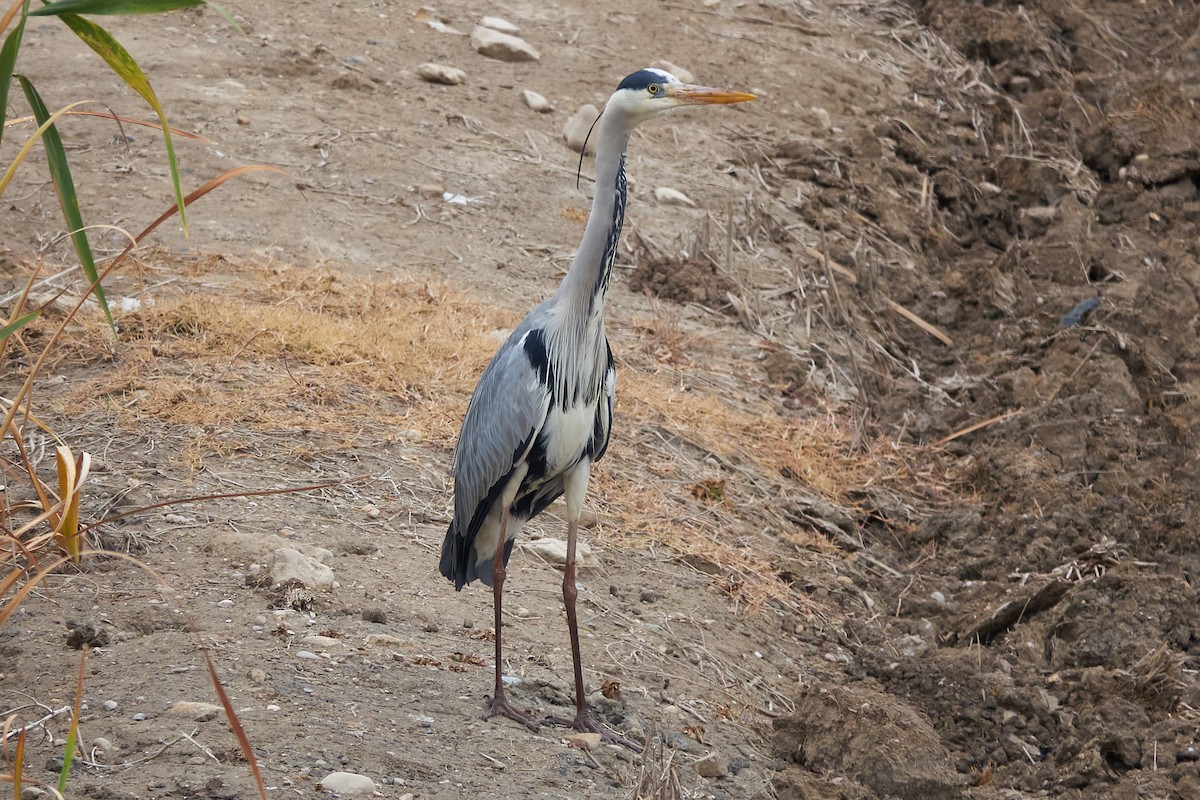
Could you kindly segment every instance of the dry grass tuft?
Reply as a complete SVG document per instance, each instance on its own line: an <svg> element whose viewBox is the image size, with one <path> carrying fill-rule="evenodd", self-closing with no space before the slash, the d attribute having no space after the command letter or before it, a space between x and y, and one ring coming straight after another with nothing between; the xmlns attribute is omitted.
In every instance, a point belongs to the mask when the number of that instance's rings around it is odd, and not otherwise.
<svg viewBox="0 0 1200 800"><path fill-rule="evenodd" d="M246 450L297 457L343 449L383 449L403 438L448 456L477 377L518 316L444 287L404 281L371 281L325 271L216 261L143 299L142 307L119 318L125 337L114 364L97 314L65 348L85 376L56 398L56 413L99 415L118 430L136 432L149 421L187 431L180 444L191 463ZM621 364L614 443L596 475L592 502L603 511L605 541L622 546L667 547L707 573L741 605L772 603L804 612L811 611L780 576L783 563L827 545L823 536L800 531L788 513L790 496L799 492L850 508L849 492L911 479L910 457L888 445L872 454L852 421L783 412L774 396L748 394L733 376L748 373L747 365L713 347L697 365L682 365L672 351L639 355L639 340L623 341L652 323L614 331L614 350L627 346L636 363ZM185 272L175 264L160 264L177 276Z"/></svg>

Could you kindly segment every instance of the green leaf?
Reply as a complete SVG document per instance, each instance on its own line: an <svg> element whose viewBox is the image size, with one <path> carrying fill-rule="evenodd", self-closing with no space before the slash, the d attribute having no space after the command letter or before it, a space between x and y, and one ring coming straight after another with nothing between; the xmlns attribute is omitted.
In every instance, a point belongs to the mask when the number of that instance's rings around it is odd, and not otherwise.
<svg viewBox="0 0 1200 800"><path fill-rule="evenodd" d="M156 113L162 125L165 145L176 201L180 214L180 223L186 236L187 232L186 213L178 167L168 122L164 111L146 75L126 49L101 27L79 16L72 14L62 14L59 18L86 44L92 49L135 91L144 98Z"/></svg>
<svg viewBox="0 0 1200 800"><path fill-rule="evenodd" d="M58 0L60 1L39 8L30 13L31 16L59 16L66 14L122 15L156 13L203 5L205 0Z"/></svg>
<svg viewBox="0 0 1200 800"><path fill-rule="evenodd" d="M3 123L7 107L7 100L17 55L22 38L30 0L25 0L21 13L21 18L13 31L6 38L3 46L0 50L0 141L2 141L4 127Z"/></svg>
<svg viewBox="0 0 1200 800"><path fill-rule="evenodd" d="M34 320L40 315L41 311L32 311L7 324L0 329L0 340L3 340Z"/></svg>
<svg viewBox="0 0 1200 800"><path fill-rule="evenodd" d="M55 126L50 125L41 137L46 151L48 168L62 209L63 215L82 268L89 281L95 284L94 292L112 328L116 330L102 287L97 282L98 274L88 240L64 147ZM50 115L38 92L25 76L17 75L28 102L39 125L45 124L49 119Z"/></svg>

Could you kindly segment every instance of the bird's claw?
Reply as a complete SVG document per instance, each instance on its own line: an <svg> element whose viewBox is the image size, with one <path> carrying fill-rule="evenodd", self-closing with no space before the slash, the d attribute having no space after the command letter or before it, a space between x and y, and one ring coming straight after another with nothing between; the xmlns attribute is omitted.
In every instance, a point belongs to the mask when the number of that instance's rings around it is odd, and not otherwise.
<svg viewBox="0 0 1200 800"><path fill-rule="evenodd" d="M542 720L542 724L550 724L573 729L580 732L599 734L603 743L621 746L639 754L643 752L642 746L622 736L613 733L602 726L589 714L584 713L572 719L558 717L547 717Z"/></svg>
<svg viewBox="0 0 1200 800"><path fill-rule="evenodd" d="M482 719L487 720L495 716L503 716L520 723L534 732L538 732L540 728L539 722L530 714L509 703L504 696L497 696L490 703Z"/></svg>

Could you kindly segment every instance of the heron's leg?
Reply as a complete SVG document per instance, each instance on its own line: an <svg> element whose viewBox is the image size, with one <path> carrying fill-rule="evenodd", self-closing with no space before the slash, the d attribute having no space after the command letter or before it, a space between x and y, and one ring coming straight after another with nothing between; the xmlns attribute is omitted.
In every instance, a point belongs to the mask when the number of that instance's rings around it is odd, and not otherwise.
<svg viewBox="0 0 1200 800"><path fill-rule="evenodd" d="M502 678L502 602L503 586L506 576L506 569L504 563L504 554L509 514L507 504L502 512L497 548L493 560L492 570L495 632L495 682L493 700L484 718L501 715L519 722L536 731L539 725L530 714L510 704L507 699Z"/></svg>
<svg viewBox="0 0 1200 800"><path fill-rule="evenodd" d="M581 515L583 499L590 476L590 462L585 460L579 464L567 478L565 492L568 520L566 560L564 569L563 594L573 661L576 707L575 719L548 718L548 722L568 726L580 731L599 733L604 741L624 746L641 753L642 747L623 737L614 734L601 727L590 714L588 710L583 680L580 643L576 607L578 590L576 580L576 554L579 519Z"/></svg>

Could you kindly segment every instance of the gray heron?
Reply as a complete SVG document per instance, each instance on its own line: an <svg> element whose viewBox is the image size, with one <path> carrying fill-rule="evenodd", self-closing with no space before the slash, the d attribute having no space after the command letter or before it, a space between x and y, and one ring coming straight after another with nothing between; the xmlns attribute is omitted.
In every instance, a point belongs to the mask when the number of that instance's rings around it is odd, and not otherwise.
<svg viewBox="0 0 1200 800"><path fill-rule="evenodd" d="M536 729L534 717L508 702L502 677L502 597L507 561L523 525L565 494L567 533L563 596L573 660L576 710L573 720L550 718L544 721L602 734L609 741L638 747L601 729L588 712L583 682L576 608L576 546L579 521L592 467L607 451L614 405L615 363L603 328L605 300L626 208L625 152L634 127L673 109L690 105L738 103L754 99L754 95L683 83L663 70L642 69L624 78L610 98L596 124L596 192L580 246L557 291L531 311L506 340L482 374L466 412L454 456L454 514L443 543L439 571L459 589L477 579L493 589L496 659L494 694L485 718L502 715Z"/></svg>

